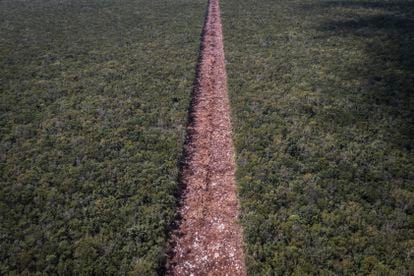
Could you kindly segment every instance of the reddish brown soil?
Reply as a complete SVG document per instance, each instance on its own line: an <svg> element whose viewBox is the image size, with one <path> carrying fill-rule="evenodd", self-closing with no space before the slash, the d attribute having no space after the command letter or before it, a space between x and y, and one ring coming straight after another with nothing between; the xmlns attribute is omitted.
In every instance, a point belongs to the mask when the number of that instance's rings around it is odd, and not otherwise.
<svg viewBox="0 0 414 276"><path fill-rule="evenodd" d="M167 275L245 275L244 255L242 249L242 235L237 220L239 208L236 192L234 156L229 105L227 92L225 67L219 4L219 0L210 0L202 37L197 76L194 87L189 124L187 128L187 137L184 152L185 159L181 173L181 183L183 187L182 200L179 209L180 218L177 229L173 232L171 240L171 252L167 265Z"/></svg>

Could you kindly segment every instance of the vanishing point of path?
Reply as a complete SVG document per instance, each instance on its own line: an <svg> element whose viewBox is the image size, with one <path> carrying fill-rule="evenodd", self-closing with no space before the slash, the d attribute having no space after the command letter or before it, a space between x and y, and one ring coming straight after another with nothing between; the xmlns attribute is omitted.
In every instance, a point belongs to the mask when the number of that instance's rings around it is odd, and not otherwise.
<svg viewBox="0 0 414 276"><path fill-rule="evenodd" d="M172 233L171 242L171 251L167 265L167 275L246 275L245 269L241 229L237 222L239 206L236 194L235 170L229 102L227 92L226 77L219 0L209 0L207 13L202 34L198 67L191 103L186 141L184 149L184 162L181 172L181 183L183 190L179 212L180 219L177 223L177 229Z"/></svg>

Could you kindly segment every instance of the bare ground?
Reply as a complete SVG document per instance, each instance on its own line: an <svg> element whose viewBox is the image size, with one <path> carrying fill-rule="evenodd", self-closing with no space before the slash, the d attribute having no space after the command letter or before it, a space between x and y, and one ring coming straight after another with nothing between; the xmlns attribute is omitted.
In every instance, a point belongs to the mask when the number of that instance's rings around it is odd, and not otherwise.
<svg viewBox="0 0 414 276"><path fill-rule="evenodd" d="M239 206L236 194L234 155L229 105L226 82L226 76L220 15L219 0L210 0L202 35L199 60L193 93L186 141L184 149L184 161L181 173L182 196L179 211L180 218L177 222L177 227L171 238L171 251L167 264L167 275L246 275L242 245L242 236L240 227L237 222Z"/></svg>

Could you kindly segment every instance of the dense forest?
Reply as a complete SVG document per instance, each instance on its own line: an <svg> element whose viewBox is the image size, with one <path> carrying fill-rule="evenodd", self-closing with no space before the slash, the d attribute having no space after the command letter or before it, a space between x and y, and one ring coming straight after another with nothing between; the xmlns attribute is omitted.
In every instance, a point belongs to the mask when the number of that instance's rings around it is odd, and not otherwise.
<svg viewBox="0 0 414 276"><path fill-rule="evenodd" d="M233 111L242 215L247 255L246 263L251 275L357 275L410 275L414 270L413 254L414 246L414 142L414 1L397 0L381 1L264 0L259 2L250 0L222 0L222 12L227 70Z"/></svg>
<svg viewBox="0 0 414 276"><path fill-rule="evenodd" d="M125 274L129 272L140 275L154 273L162 266L168 234L167 227L173 215L176 199L177 160L180 154L204 11L205 1L113 0L63 1L51 0L15 1L0 1L0 243L0 274L99 275Z"/></svg>

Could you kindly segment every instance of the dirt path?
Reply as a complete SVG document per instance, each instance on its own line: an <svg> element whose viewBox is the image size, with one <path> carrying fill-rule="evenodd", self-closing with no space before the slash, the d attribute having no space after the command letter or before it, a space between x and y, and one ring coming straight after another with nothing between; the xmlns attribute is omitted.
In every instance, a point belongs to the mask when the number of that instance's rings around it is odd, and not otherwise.
<svg viewBox="0 0 414 276"><path fill-rule="evenodd" d="M242 249L242 237L240 227L237 223L237 218L239 207L236 195L235 170L229 105L227 92L225 67L219 4L219 0L210 0L206 19L203 30L200 55L190 111L190 116L184 153L185 158L181 174L181 183L183 187L182 201L178 211L181 217L171 239L171 252L167 266L167 275L245 275L244 255Z"/></svg>

